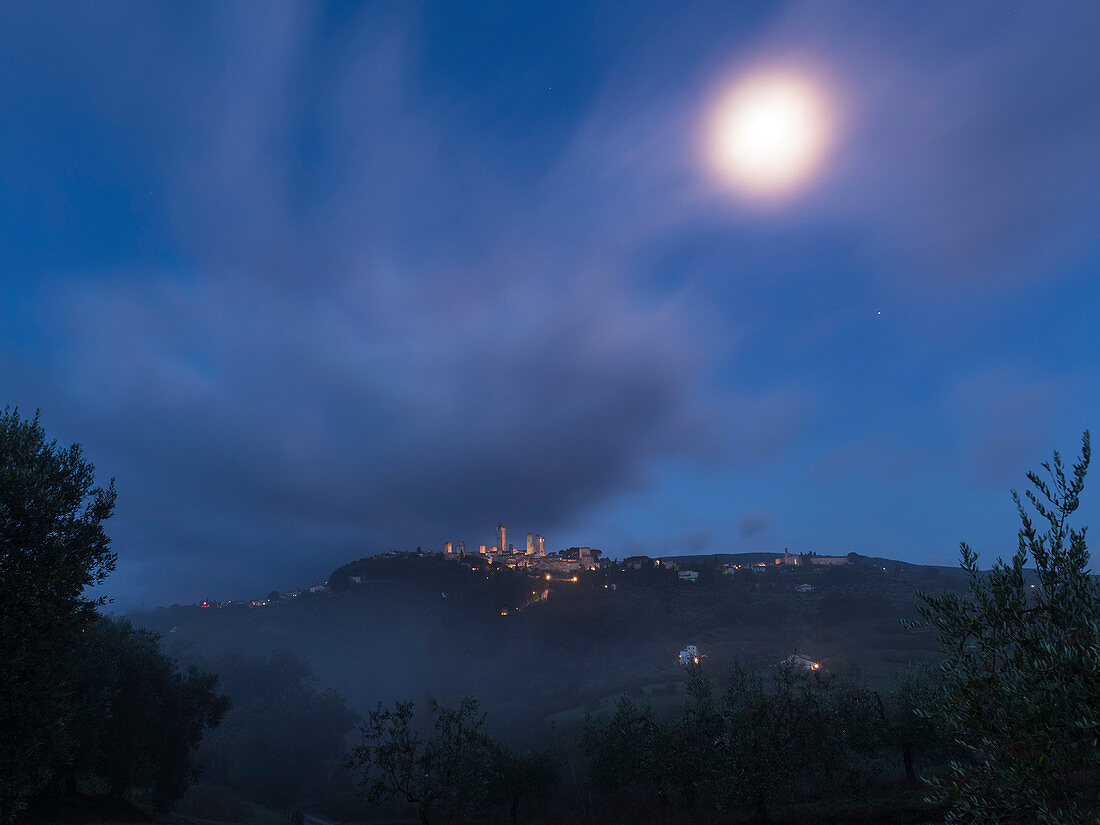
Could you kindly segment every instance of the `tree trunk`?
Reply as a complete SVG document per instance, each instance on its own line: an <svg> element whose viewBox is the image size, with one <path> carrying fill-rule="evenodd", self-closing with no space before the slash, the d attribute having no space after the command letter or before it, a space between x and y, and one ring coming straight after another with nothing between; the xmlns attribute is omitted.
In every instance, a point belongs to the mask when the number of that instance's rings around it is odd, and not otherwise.
<svg viewBox="0 0 1100 825"><path fill-rule="evenodd" d="M510 817L511 825L517 825L518 815L518 803L514 801L510 804Z"/></svg>
<svg viewBox="0 0 1100 825"><path fill-rule="evenodd" d="M913 750L912 745L902 745L902 752L906 777L907 781L912 784L916 782L916 777L913 762Z"/></svg>

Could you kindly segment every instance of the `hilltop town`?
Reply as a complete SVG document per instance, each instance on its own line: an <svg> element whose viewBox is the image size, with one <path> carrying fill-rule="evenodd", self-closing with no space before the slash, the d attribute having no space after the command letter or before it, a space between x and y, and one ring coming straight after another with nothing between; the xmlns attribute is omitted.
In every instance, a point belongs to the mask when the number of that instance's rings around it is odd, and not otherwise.
<svg viewBox="0 0 1100 825"><path fill-rule="evenodd" d="M489 575L504 569L544 575L548 581L558 576L575 582L580 572L589 572L651 568L673 571L681 582L698 581L699 571L691 567L709 568L725 575L740 571L763 573L771 569L801 570L809 573L816 568L843 566L863 557L854 553L844 556L819 555L812 551L793 554L785 547L781 556L757 553L716 555L707 557L683 556L656 558L640 555L618 559L606 557L602 550L587 546L574 546L547 553L545 536L528 532L524 547L519 548L508 542L507 524L498 521L495 545L480 545L476 552L467 551L465 541L445 541L440 549L417 547L415 551L387 551L369 558L382 560L399 558L440 558L483 570ZM362 574L349 573L333 573L330 578L304 587L281 592L273 591L265 597L242 600L202 600L201 607L266 607L280 600L296 599L306 593L323 593L364 583ZM813 585L802 584L803 592L813 591Z"/></svg>

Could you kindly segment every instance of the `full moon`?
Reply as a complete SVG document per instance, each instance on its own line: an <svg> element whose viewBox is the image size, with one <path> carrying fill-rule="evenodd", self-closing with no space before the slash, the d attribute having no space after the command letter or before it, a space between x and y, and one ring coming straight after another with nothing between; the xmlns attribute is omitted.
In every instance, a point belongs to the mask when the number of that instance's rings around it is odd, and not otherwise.
<svg viewBox="0 0 1100 825"><path fill-rule="evenodd" d="M717 171L734 186L750 195L775 196L787 193L806 181L818 167L828 147L830 127L822 92L807 81L793 75L774 73L750 77L733 87L716 105L710 132L710 159Z"/></svg>

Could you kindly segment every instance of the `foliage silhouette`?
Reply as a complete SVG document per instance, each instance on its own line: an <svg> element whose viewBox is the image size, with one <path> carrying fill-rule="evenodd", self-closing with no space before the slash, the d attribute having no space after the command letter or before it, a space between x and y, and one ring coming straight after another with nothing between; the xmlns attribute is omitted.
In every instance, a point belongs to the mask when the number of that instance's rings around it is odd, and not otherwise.
<svg viewBox="0 0 1100 825"><path fill-rule="evenodd" d="M966 749L966 758L952 761L949 776L931 778L929 799L950 801L949 822L993 823L1012 820L1064 824L1096 821L1095 787L1100 764L1100 587L1087 568L1086 528L1070 527L1069 518L1077 510L1090 458L1089 433L1084 432L1080 459L1068 473L1058 452L1043 466L1047 479L1029 471L1025 497L1047 530L1041 533L1017 492L1012 493L1021 522L1017 551L1009 563L1000 558L987 575L980 574L975 551L961 543L961 565L969 575L969 594L922 595L921 616L938 630L946 658L940 667L945 686L941 701L926 712L942 719L952 737ZM1025 583L1024 565L1030 558L1035 564L1039 581L1034 588Z"/></svg>
<svg viewBox="0 0 1100 825"><path fill-rule="evenodd" d="M115 499L113 480L105 487L95 486L95 468L85 460L78 444L63 448L48 440L36 414L31 420L6 407L0 415L0 663L0 820L5 822L24 799L42 787L73 747L70 724L74 710L70 672L78 638L105 599L92 600L83 596L86 586L100 584L114 568L116 558L102 524L112 515Z"/></svg>

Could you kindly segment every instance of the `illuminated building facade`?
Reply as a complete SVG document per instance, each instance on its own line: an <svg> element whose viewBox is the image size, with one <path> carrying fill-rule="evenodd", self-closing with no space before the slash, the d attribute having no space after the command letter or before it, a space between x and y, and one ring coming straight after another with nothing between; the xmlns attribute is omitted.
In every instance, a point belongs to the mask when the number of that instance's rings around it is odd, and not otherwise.
<svg viewBox="0 0 1100 825"><path fill-rule="evenodd" d="M679 654L680 665L688 667L699 664L699 654L697 646L693 644L688 644Z"/></svg>
<svg viewBox="0 0 1100 825"><path fill-rule="evenodd" d="M600 551L589 548L572 548L568 551L547 555L545 537L540 534L525 533L525 546L519 548L507 543L507 527L502 521L497 524L497 542L494 546L480 545L477 555L484 557L492 564L513 568L526 568L556 575L572 575L581 571L598 569ZM445 542L443 554L445 558L459 559L466 556L465 541Z"/></svg>

